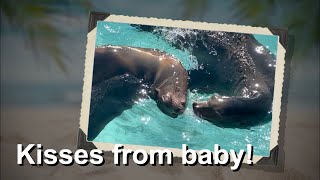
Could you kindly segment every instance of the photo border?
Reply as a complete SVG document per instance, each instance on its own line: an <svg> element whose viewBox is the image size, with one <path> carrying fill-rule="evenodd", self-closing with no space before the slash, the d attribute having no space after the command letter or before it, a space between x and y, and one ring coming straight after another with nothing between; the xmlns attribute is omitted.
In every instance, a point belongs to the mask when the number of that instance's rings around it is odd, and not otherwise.
<svg viewBox="0 0 320 180"><path fill-rule="evenodd" d="M106 152L110 152L113 148L114 144L110 143L94 142L87 141L87 134L89 118L91 94L91 87L96 36L96 29L97 21L103 21L136 24L159 26L184 28L206 30L221 31L243 33L273 35L278 35L278 40L277 55L273 104L272 125L271 129L270 146L270 156L268 157L254 155L252 160L255 165L260 165L264 167L278 167L277 169L283 170L284 160L283 142L284 138L284 132L286 116L286 108L288 93L289 72L291 55L293 52L292 48L288 50L288 41L289 37L287 29L275 28L267 28L238 25L221 24L201 22L186 21L165 19L137 17L118 15L112 15L108 13L98 12L90 12L89 18L88 29L85 64L84 79L81 110L80 121L80 125L78 135L78 142L77 147L83 149L89 150L96 149L100 149ZM129 148L133 150L140 149L148 150L153 149L167 149L171 150L176 160L178 157L178 162L181 161L181 149L150 146L123 144L125 148Z"/></svg>

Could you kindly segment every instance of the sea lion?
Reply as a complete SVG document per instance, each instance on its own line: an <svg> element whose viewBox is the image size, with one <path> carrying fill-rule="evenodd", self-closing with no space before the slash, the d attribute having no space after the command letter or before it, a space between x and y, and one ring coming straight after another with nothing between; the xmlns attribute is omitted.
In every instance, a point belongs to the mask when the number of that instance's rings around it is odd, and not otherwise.
<svg viewBox="0 0 320 180"><path fill-rule="evenodd" d="M186 96L188 85L188 73L177 59L163 52L154 49L150 49L131 47L109 46L103 46L95 49L93 77L92 86L106 79L116 76L126 74L130 74L140 79L145 83L149 84L151 88L151 97L156 100L158 106L161 111L170 116L175 118L180 114L184 112L186 105Z"/></svg>
<svg viewBox="0 0 320 180"><path fill-rule="evenodd" d="M208 101L202 102L193 102L193 110L196 115L204 119L211 121L231 119L234 120L239 118L267 112L271 109L273 95L275 68L275 57L267 48L263 46L251 35L247 34L220 32L208 32L204 35L206 44L210 44L210 46L215 52L214 56L209 53L205 54L202 53L197 56L198 60L204 65L203 71L208 72L213 79L215 85L219 84L221 86L230 90L229 92L231 92L229 96L213 95ZM195 54L200 53L195 51Z"/></svg>
<svg viewBox="0 0 320 180"><path fill-rule="evenodd" d="M193 110L196 115L204 119L214 122L218 120L224 120L231 119L232 121L242 119L247 119L248 116L265 113L271 110L273 94L276 58L270 51L256 40L253 35L249 34L226 32L199 30L161 27L141 26L134 26L141 31L147 31L167 39L175 48L187 51L197 58L198 68L189 70L189 85L190 91L194 89L208 93L218 92L223 95L214 94L208 101L202 102L193 102Z"/></svg>

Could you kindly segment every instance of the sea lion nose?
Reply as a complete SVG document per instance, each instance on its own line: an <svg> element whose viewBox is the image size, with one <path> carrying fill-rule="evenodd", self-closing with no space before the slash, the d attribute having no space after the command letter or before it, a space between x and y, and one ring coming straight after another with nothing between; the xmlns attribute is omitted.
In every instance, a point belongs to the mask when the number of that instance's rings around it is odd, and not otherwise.
<svg viewBox="0 0 320 180"><path fill-rule="evenodd" d="M186 106L186 102L182 101L181 104L184 108Z"/></svg>
<svg viewBox="0 0 320 180"><path fill-rule="evenodd" d="M197 108L198 107L198 103L195 102L192 104L193 108Z"/></svg>
<svg viewBox="0 0 320 180"><path fill-rule="evenodd" d="M183 107L176 107L175 109L174 107L174 112L178 114L182 114L185 108Z"/></svg>

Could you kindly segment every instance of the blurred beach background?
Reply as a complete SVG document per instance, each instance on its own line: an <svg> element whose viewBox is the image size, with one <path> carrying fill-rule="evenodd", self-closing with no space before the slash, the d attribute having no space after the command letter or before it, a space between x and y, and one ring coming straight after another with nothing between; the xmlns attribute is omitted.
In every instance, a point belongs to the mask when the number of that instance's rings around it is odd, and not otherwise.
<svg viewBox="0 0 320 180"><path fill-rule="evenodd" d="M230 1L188 0L171 0L155 1L139 0L134 2L121 0L113 1L83 0L78 1L66 0L57 1L47 0L24 1L10 0L2 0L1 5L1 179L52 179L56 178L99 179L103 177L110 177L120 179L131 178L133 172L136 178L183 179L204 179L213 178L228 179L232 178L241 179L304 179L319 179L319 24L319 2L315 0L299 1L284 0L277 2L273 0L263 1L234 0ZM83 167L77 165L69 167L57 166L33 167L29 165L22 167L16 165L16 144L42 143L45 148L61 149L66 148L76 150L80 111L88 18L89 10L107 12L113 14L188 20L256 26L288 27L291 35L294 35L294 51L290 66L290 78L284 146L285 154L285 172L266 172L259 170L242 169L236 173L231 172L229 167L154 167L150 166L140 167L133 165L126 167L117 167L112 164L108 164L100 167L89 166Z"/></svg>

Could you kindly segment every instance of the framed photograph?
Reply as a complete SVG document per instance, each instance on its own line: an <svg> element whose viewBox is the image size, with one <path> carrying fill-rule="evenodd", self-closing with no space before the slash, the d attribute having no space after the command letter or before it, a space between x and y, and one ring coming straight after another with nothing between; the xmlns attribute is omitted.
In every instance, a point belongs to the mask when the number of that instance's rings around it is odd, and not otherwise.
<svg viewBox="0 0 320 180"><path fill-rule="evenodd" d="M111 151L115 144L123 144L124 148L137 149L170 149L175 157L180 157L182 144L186 144L191 149L197 150L206 149L213 150L214 144L219 144L222 149L246 150L247 144L251 144L253 148L253 164L278 165L279 135L281 116L285 62L285 56L287 45L287 31L281 29L186 21L179 21L163 19L122 16L94 12L90 14L88 38L85 63L85 70L78 144L78 148L89 149L97 148L106 151Z"/></svg>

